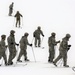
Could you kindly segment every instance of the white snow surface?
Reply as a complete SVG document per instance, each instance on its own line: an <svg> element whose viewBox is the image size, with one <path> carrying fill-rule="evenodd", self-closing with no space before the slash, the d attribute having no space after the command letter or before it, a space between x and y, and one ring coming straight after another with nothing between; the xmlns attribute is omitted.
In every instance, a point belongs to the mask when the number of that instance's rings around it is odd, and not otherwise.
<svg viewBox="0 0 75 75"><path fill-rule="evenodd" d="M21 38L24 34L26 32L30 33L29 34L29 38L28 36L29 43L32 43L33 35L34 30L37 29L38 26L41 26L41 30L42 29L45 36L43 39L42 44L41 46L46 48L42 49L43 48L37 48L33 47L33 50L35 55L36 61L36 63L35 63L33 55L32 48L28 46L27 51L27 55L29 60L30 58L30 62L24 62L23 57L21 58L23 61L23 63L20 63L16 64L16 59L18 55L16 57L13 61L15 65L15 67L11 66L4 66L4 63L0 68L0 74L3 75L75 75L75 73L72 71L72 67L75 66L75 58L74 60L75 54L75 40L74 42L75 36L75 0L1 0L0 3L0 37L2 34L6 34L7 36L8 37L10 33L10 30L15 30L15 39L18 44ZM67 33L71 34L71 37L69 41L69 44L73 45L72 46L70 50L69 52L68 50L68 60L67 60L70 67L71 68L64 68L60 65L57 66L59 67L55 67L54 65L47 62L48 60L48 37L52 34L50 33L55 32L56 34L56 40L62 40L62 39L66 34ZM8 14L9 10L9 6L13 1L14 3L14 9L13 16L15 15L16 11L20 11L20 12L23 16L23 18L21 18L21 27L23 28L15 28L15 18L13 17L9 17ZM59 43L56 47L56 53L55 57L57 57L59 53ZM7 50L6 52L8 57L9 53L8 49L7 48ZM17 51L19 52L20 50L18 47ZM1 64L3 62L1 61L0 61ZM6 39L6 43L7 45L7 41ZM33 43L34 45L34 40ZM28 65L25 65L26 64Z"/></svg>

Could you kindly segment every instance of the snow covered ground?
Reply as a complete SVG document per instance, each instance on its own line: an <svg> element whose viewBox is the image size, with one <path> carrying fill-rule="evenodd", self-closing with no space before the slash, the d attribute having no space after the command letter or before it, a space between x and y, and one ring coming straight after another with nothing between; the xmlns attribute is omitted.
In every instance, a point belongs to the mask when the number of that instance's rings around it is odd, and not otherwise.
<svg viewBox="0 0 75 75"><path fill-rule="evenodd" d="M33 37L33 33L37 26L41 26L41 28L43 31L45 36L42 43L42 47L46 47L44 49L40 48L34 48L33 46L34 54L35 52L35 57L37 62L35 64L32 50L32 48L28 46L27 53L28 51L28 58L33 62L27 62L27 64L28 65L24 66L25 62L19 64L19 63L14 67L12 66L6 67L2 65L2 67L0 67L0 74L5 75L22 75L51 75L75 75L75 74L72 70L71 67L75 66L75 58L74 60L75 54L75 40L74 42L75 36L74 34L75 30L75 1L73 0L1 0L0 3L0 35L5 34L6 34L8 38L11 29L15 30L16 31L15 36L16 41L18 44L20 39L24 34L26 32L30 33L28 38L30 43L32 42ZM58 68L57 69L54 65L47 62L48 58L48 45L47 43L49 35L50 37L51 32L56 32L56 40L62 40L66 33L70 33L71 34L71 38L69 42L72 46L69 52L68 53L68 63L70 66L70 68L64 68L61 66L60 68L60 64ZM15 27L15 18L13 17L9 17L8 14L9 10L9 6L13 1L14 3L14 11L13 16L15 15L16 11L20 11L20 12L23 16L23 18L21 18L22 24L21 22L22 29L16 28ZM58 54L59 43L56 48L56 56L57 58ZM16 62L16 58L12 61ZM7 52L9 55L8 51L7 49ZM6 42L7 44L7 39ZM23 57L22 58L23 60Z"/></svg>

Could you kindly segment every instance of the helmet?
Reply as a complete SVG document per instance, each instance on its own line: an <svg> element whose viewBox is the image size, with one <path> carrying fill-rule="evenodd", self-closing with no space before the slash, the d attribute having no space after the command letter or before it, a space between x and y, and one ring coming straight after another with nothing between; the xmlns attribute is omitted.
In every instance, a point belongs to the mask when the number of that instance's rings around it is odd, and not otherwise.
<svg viewBox="0 0 75 75"><path fill-rule="evenodd" d="M26 32L24 35L25 36L26 36L30 35Z"/></svg>
<svg viewBox="0 0 75 75"><path fill-rule="evenodd" d="M19 11L16 12L19 13Z"/></svg>
<svg viewBox="0 0 75 75"><path fill-rule="evenodd" d="M11 35L12 34L16 32L13 30L10 31Z"/></svg>
<svg viewBox="0 0 75 75"><path fill-rule="evenodd" d="M69 38L72 36L70 34L66 34L66 37Z"/></svg>
<svg viewBox="0 0 75 75"><path fill-rule="evenodd" d="M38 29L41 29L40 25L39 27L38 25Z"/></svg>
<svg viewBox="0 0 75 75"><path fill-rule="evenodd" d="M53 32L50 34L53 36L57 35Z"/></svg>
<svg viewBox="0 0 75 75"><path fill-rule="evenodd" d="M1 35L1 39L2 37L3 39L6 38L6 35Z"/></svg>
<svg viewBox="0 0 75 75"><path fill-rule="evenodd" d="M14 4L14 2L11 3Z"/></svg>

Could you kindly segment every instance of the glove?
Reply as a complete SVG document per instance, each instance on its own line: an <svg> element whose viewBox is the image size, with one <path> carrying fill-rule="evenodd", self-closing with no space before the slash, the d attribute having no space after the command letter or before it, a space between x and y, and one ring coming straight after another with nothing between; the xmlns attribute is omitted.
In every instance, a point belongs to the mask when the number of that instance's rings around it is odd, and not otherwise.
<svg viewBox="0 0 75 75"><path fill-rule="evenodd" d="M5 47L7 48L9 46L6 45Z"/></svg>
<svg viewBox="0 0 75 75"><path fill-rule="evenodd" d="M67 50L68 51L70 48L67 49Z"/></svg>
<svg viewBox="0 0 75 75"><path fill-rule="evenodd" d="M60 43L60 39L59 41L56 42L59 43Z"/></svg>
<svg viewBox="0 0 75 75"><path fill-rule="evenodd" d="M32 44L29 45L32 46Z"/></svg>
<svg viewBox="0 0 75 75"><path fill-rule="evenodd" d="M60 40L57 42L60 43Z"/></svg>
<svg viewBox="0 0 75 75"><path fill-rule="evenodd" d="M32 36L35 37L35 35Z"/></svg>
<svg viewBox="0 0 75 75"><path fill-rule="evenodd" d="M42 35L43 37L45 36L43 35Z"/></svg>
<svg viewBox="0 0 75 75"><path fill-rule="evenodd" d="M71 45L68 45L68 47L71 47Z"/></svg>
<svg viewBox="0 0 75 75"><path fill-rule="evenodd" d="M11 43L12 46L14 43Z"/></svg>
<svg viewBox="0 0 75 75"><path fill-rule="evenodd" d="M18 46L19 46L19 44L15 44Z"/></svg>

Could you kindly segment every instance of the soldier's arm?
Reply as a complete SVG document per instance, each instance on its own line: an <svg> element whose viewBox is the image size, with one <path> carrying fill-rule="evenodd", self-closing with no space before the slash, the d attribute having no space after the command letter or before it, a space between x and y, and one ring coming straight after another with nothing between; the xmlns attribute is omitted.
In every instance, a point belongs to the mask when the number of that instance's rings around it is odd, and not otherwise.
<svg viewBox="0 0 75 75"><path fill-rule="evenodd" d="M56 41L56 43L60 43L60 39L59 41Z"/></svg>
<svg viewBox="0 0 75 75"><path fill-rule="evenodd" d="M43 36L44 36L43 32L41 31L43 30L40 30L40 34Z"/></svg>
<svg viewBox="0 0 75 75"><path fill-rule="evenodd" d="M22 17L23 17L20 13L18 14Z"/></svg>
<svg viewBox="0 0 75 75"><path fill-rule="evenodd" d="M28 39L27 41L27 45L32 46L32 44L29 44Z"/></svg>
<svg viewBox="0 0 75 75"><path fill-rule="evenodd" d="M17 13L16 13L14 17L18 16L17 15Z"/></svg>
<svg viewBox="0 0 75 75"><path fill-rule="evenodd" d="M48 45L49 47L51 43L50 38L49 36L48 41Z"/></svg>
<svg viewBox="0 0 75 75"><path fill-rule="evenodd" d="M36 34L34 30L33 35L33 37L35 37L35 33Z"/></svg>
<svg viewBox="0 0 75 75"><path fill-rule="evenodd" d="M30 45L27 39L25 37L24 39L24 43L28 45Z"/></svg>
<svg viewBox="0 0 75 75"><path fill-rule="evenodd" d="M9 8L11 8L11 5L9 5Z"/></svg>
<svg viewBox="0 0 75 75"><path fill-rule="evenodd" d="M16 13L15 16L13 17L16 17Z"/></svg>
<svg viewBox="0 0 75 75"><path fill-rule="evenodd" d="M63 48L66 49L68 48L68 45L66 41L63 41L62 45L63 43Z"/></svg>
<svg viewBox="0 0 75 75"><path fill-rule="evenodd" d="M57 45L57 43L53 37L52 42L53 45Z"/></svg>
<svg viewBox="0 0 75 75"><path fill-rule="evenodd" d="M8 43L12 45L14 44L14 43L12 38L8 38Z"/></svg>

